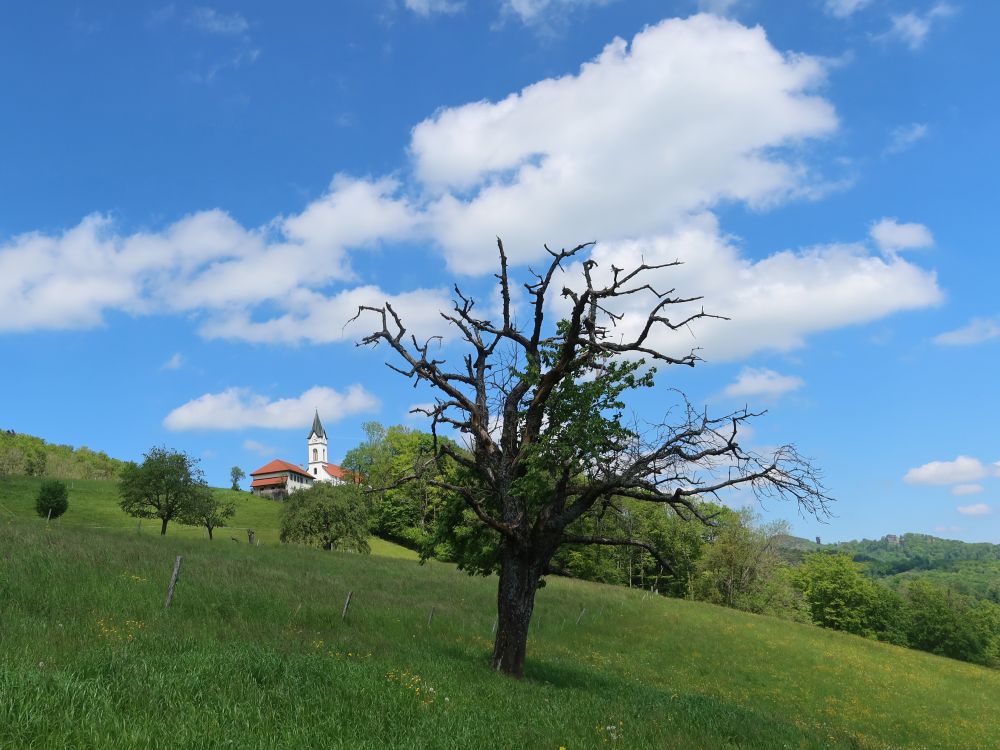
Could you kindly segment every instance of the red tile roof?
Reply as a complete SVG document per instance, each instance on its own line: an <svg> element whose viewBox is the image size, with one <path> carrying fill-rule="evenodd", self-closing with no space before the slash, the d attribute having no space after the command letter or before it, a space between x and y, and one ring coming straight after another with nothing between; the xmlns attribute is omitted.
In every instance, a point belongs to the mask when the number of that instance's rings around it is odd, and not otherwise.
<svg viewBox="0 0 1000 750"><path fill-rule="evenodd" d="M287 483L287 477L282 476L280 477L265 478L259 479L254 479L251 483L251 488L254 488L268 486L283 485Z"/></svg>
<svg viewBox="0 0 1000 750"><path fill-rule="evenodd" d="M324 467L327 473L334 478L346 481L350 481L356 483L360 483L360 479L356 474L337 465L327 463Z"/></svg>
<svg viewBox="0 0 1000 750"><path fill-rule="evenodd" d="M291 472L308 477L312 477L305 470L298 466L279 459L275 459L264 466L251 473L251 476L262 474L278 472Z"/></svg>

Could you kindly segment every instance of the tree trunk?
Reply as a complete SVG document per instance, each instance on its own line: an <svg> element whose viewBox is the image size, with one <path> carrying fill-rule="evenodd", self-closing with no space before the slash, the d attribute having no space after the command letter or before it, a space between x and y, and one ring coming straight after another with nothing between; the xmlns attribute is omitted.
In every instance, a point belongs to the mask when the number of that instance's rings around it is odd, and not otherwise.
<svg viewBox="0 0 1000 750"><path fill-rule="evenodd" d="M528 556L506 553L502 561L498 591L498 607L497 630L492 661L493 669L518 678L522 677L529 627L540 576L545 564Z"/></svg>
<svg viewBox="0 0 1000 750"><path fill-rule="evenodd" d="M213 530L211 526L207 526L208 535L210 542L213 538Z"/></svg>
<svg viewBox="0 0 1000 750"><path fill-rule="evenodd" d="M168 519L164 518L162 519L161 528L161 535L165 535L167 529Z"/></svg>

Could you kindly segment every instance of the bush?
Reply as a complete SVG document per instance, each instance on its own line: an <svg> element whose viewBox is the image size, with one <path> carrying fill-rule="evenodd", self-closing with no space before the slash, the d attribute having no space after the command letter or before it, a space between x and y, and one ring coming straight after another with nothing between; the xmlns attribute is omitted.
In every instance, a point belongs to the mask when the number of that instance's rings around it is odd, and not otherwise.
<svg viewBox="0 0 1000 750"><path fill-rule="evenodd" d="M36 499L35 508L38 515L44 518L57 518L66 512L68 508L68 491L66 486L63 482L56 480L48 480L42 482Z"/></svg>

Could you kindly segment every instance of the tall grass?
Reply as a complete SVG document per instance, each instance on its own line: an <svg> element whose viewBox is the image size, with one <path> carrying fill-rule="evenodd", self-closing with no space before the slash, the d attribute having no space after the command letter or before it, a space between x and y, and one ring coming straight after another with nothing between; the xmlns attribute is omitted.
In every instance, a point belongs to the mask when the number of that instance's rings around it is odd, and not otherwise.
<svg viewBox="0 0 1000 750"><path fill-rule="evenodd" d="M807 626L595 584L556 580L541 590L532 628L526 679L518 683L488 670L496 581L466 577L451 566L289 547L224 544L185 538L77 528L7 517L0 525L0 748L111 747L553 748L625 747L646 748L981 748L1000 748L1000 673ZM174 556L185 557L174 602L166 611L162 604ZM348 590L354 595L345 621L340 614Z"/></svg>

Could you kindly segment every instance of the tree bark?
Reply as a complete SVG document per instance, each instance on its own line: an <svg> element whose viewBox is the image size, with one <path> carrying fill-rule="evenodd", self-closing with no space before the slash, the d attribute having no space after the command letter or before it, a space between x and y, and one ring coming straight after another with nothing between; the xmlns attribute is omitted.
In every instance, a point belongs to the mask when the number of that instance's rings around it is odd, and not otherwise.
<svg viewBox="0 0 1000 750"><path fill-rule="evenodd" d="M162 519L161 528L161 535L165 535L167 529L168 519L164 518Z"/></svg>
<svg viewBox="0 0 1000 750"><path fill-rule="evenodd" d="M212 527L209 526L205 528L207 528L209 540L211 541L213 538L213 531Z"/></svg>
<svg viewBox="0 0 1000 750"><path fill-rule="evenodd" d="M545 562L530 557L525 554L505 553L502 561L498 589L498 621L492 663L493 669L518 678L522 678L529 628L539 581Z"/></svg>

